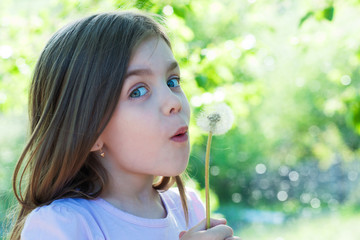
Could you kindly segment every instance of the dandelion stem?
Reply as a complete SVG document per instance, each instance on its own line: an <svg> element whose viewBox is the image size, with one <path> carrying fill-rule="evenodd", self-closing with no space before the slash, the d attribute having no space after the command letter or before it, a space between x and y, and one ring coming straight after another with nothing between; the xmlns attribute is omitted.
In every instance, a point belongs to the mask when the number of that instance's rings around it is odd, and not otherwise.
<svg viewBox="0 0 360 240"><path fill-rule="evenodd" d="M205 167L205 189L206 207L206 229L210 228L210 205L209 186L209 168L210 156L210 152L212 136L212 131L209 131L208 139L207 144L206 150Z"/></svg>

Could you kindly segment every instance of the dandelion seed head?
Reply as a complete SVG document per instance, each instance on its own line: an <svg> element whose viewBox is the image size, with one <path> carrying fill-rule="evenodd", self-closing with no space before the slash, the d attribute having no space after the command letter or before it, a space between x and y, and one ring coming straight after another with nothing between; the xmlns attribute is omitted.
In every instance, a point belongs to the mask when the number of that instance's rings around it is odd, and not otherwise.
<svg viewBox="0 0 360 240"><path fill-rule="evenodd" d="M203 112L202 111L197 119L197 125L202 129L207 132L211 131L213 135L221 135L226 133L232 126L234 120L234 116L230 107L224 103L219 103L221 104L218 104L206 107Z"/></svg>
<svg viewBox="0 0 360 240"><path fill-rule="evenodd" d="M209 121L209 123L213 128L217 126L215 125L221 120L221 116L217 113L211 113L211 114L207 116L207 117Z"/></svg>

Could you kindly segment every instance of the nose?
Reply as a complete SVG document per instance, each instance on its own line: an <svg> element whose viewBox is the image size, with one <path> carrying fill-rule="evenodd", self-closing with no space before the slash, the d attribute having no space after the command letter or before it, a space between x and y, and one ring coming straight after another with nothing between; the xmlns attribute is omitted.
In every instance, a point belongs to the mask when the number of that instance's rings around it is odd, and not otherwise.
<svg viewBox="0 0 360 240"><path fill-rule="evenodd" d="M165 115L169 115L177 113L181 111L182 109L182 104L181 97L178 95L181 93L174 92L168 87L166 85L166 89L164 89L164 93L162 94L161 103L162 101L161 107L162 105L162 110Z"/></svg>

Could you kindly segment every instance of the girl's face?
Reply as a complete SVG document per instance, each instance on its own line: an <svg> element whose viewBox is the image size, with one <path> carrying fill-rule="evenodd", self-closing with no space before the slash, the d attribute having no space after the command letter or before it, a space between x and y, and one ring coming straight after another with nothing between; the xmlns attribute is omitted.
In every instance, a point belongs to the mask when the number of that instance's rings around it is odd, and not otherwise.
<svg viewBox="0 0 360 240"><path fill-rule="evenodd" d="M131 58L118 104L114 113L100 138L103 143L103 150L105 154L105 161L110 161L111 168L137 174L164 176L175 176L184 171L188 163L189 151L189 144L187 128L189 124L190 110L187 99L179 84L180 80L180 70L170 48L163 39L154 37L146 40L139 45Z"/></svg>

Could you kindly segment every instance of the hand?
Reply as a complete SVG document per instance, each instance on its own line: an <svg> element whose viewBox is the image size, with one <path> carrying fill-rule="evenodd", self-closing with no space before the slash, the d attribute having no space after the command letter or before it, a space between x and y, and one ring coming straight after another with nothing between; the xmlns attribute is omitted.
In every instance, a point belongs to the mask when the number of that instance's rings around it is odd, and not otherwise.
<svg viewBox="0 0 360 240"><path fill-rule="evenodd" d="M233 229L226 225L226 220L224 219L212 219L211 217L210 222L210 228L206 230L206 219L205 219L195 226L188 231L182 231L179 235L179 240L240 240L240 238L235 236L233 236Z"/></svg>

